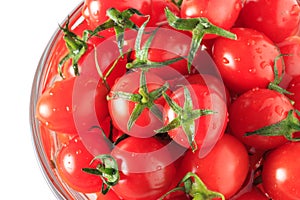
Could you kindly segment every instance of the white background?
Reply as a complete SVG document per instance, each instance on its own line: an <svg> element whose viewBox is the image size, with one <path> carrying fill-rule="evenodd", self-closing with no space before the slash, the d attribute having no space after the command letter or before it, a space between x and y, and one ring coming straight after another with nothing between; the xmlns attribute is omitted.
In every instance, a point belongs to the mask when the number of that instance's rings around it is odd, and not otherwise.
<svg viewBox="0 0 300 200"><path fill-rule="evenodd" d="M67 16L81 1L75 0L6 0L1 2L0 22L0 129L0 171L1 199L20 200L20 199L41 200L56 200L55 196L53 195L44 178L38 164L35 154L30 130L29 117L29 105L31 86L36 68L43 51L52 35L58 27L58 24L62 22Z"/></svg>

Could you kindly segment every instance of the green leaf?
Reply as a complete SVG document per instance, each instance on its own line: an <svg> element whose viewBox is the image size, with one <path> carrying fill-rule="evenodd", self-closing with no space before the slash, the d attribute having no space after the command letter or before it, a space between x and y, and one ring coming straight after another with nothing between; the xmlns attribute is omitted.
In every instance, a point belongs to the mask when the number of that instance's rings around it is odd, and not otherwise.
<svg viewBox="0 0 300 200"><path fill-rule="evenodd" d="M177 118L173 119L170 123L163 127L157 130L154 131L157 133L164 133L179 127L181 126L181 122L178 116Z"/></svg>
<svg viewBox="0 0 300 200"><path fill-rule="evenodd" d="M135 108L134 108L132 113L131 114L127 124L127 128L129 132L130 131L133 125L138 118L146 107L146 105L144 104L136 104Z"/></svg>

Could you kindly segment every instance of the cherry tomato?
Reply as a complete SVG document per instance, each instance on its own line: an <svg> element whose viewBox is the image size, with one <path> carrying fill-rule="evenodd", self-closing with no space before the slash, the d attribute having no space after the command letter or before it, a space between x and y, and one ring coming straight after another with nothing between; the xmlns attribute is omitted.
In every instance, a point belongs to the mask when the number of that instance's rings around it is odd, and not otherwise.
<svg viewBox="0 0 300 200"><path fill-rule="evenodd" d="M191 41L191 37L183 33L176 30L173 30L169 28L158 28L160 29L154 28L149 28L145 30L146 32L155 31L154 39L152 40L148 51L148 55L147 59L153 62L162 63L165 61L178 58L182 57L182 59L172 63L168 65L163 65L158 68L154 68L150 69L151 72L156 74L165 80L168 80L181 77L185 75L189 74L187 66L187 61L185 58L188 54ZM144 39L145 41L150 37L144 37L142 46L145 44ZM133 59L137 59L135 55L138 52L134 52Z"/></svg>
<svg viewBox="0 0 300 200"><path fill-rule="evenodd" d="M205 184L209 190L217 191L223 194L226 198L226 199L234 195L240 188L245 180L248 173L249 167L249 160L247 151L245 147L241 142L231 135L227 134L224 134L211 151L203 158L199 158L199 151L193 152L189 150L185 155L182 161L182 164L180 168L180 175L190 172L196 173Z"/></svg>
<svg viewBox="0 0 300 200"><path fill-rule="evenodd" d="M65 183L67 183L69 186L77 191L88 193L96 192L101 191L102 180L99 176L95 176L82 171L82 167L83 168L91 167L90 164L94 157L86 148L82 142L80 137L76 136L66 145L61 148L57 155L56 160L56 165L58 173ZM103 153L108 153L110 150L108 146L107 146ZM96 166L96 162L92 164Z"/></svg>
<svg viewBox="0 0 300 200"><path fill-rule="evenodd" d="M139 137L149 137L155 135L155 130L160 128L163 125L162 120L147 107L144 107L139 115L130 128L128 124L133 114L136 114L136 110L146 105L151 101L157 109L158 112L162 112L162 108L165 102L162 96L154 100L148 97L150 93L158 89L164 85L164 82L161 78L154 74L149 72L145 73L145 84L139 84L142 75L142 71L134 71L124 75L116 81L109 94L109 99L108 104L109 112L113 122L113 125L118 129L132 136ZM144 91L147 89L140 89L143 87L147 87L148 92ZM136 100L133 100L133 95L137 96ZM122 96L125 92L128 95ZM142 102L144 98L146 102Z"/></svg>
<svg viewBox="0 0 300 200"><path fill-rule="evenodd" d="M167 192L171 184L176 171L174 164L168 162L170 155L168 151L164 151L164 145L159 140L152 137L148 138L143 138L129 137L118 143L111 153L118 163L120 175L120 181L112 189L122 198L130 200L133 199L142 199L144 200L155 199Z"/></svg>
<svg viewBox="0 0 300 200"><path fill-rule="evenodd" d="M74 77L73 78L57 81L49 88L42 94L37 103L36 111L36 115L40 122L46 125L46 127L52 130L60 132L73 134L77 134L77 129L79 124L84 124L92 126L98 124L90 124L95 121L94 116L97 115L96 119L100 121L104 119L108 114L108 110L107 106L106 95L108 92L105 86L100 82L99 84L91 82L76 82L78 78ZM79 100L84 100L84 108L77 106ZM82 99L77 99L73 96L75 91ZM76 84L81 84L80 89L83 90L78 91L79 88ZM81 116L75 120L73 115ZM83 97L92 97L86 99ZM77 92L79 92L81 95L78 94ZM83 106L83 103L80 104Z"/></svg>
<svg viewBox="0 0 300 200"><path fill-rule="evenodd" d="M166 18L164 14L164 8L167 7L171 9L171 10L179 15L179 11L175 4L174 4L169 0L126 0L122 1L96 0L86 0L84 4L82 13L85 18L90 26L94 28L101 24L105 22L108 18L106 14L106 10L113 7L121 11L131 8L137 9L141 14L146 15L150 15L150 21L147 26L157 26L157 24L161 23L166 21ZM135 15L131 17L131 20L139 26L145 21L145 17Z"/></svg>
<svg viewBox="0 0 300 200"><path fill-rule="evenodd" d="M274 43L263 34L253 29L238 28L234 28L230 30L237 35L237 40L232 40L220 37L216 39L213 48L213 57L226 86L231 91L240 94L255 87L266 88L270 82L274 81L274 64L276 57L280 55L280 53ZM279 76L281 76L282 68L281 58L276 63Z"/></svg>
<svg viewBox="0 0 300 200"><path fill-rule="evenodd" d="M300 163L300 158L298 154L300 150L300 142L294 142L292 143L288 143L270 152L267 156L264 162L263 168L262 175L263 186L265 190L270 197L275 200L279 199L292 200L300 199L300 192L299 188L300 182L300 175L299 171Z"/></svg>
<svg viewBox="0 0 300 200"><path fill-rule="evenodd" d="M278 45L282 54L285 56L283 56L285 67L285 73L283 77L283 80L280 85L285 88L293 78L297 76L300 76L300 65L299 67L300 59L300 37L298 36L293 36L287 38L282 42Z"/></svg>
<svg viewBox="0 0 300 200"><path fill-rule="evenodd" d="M279 0L275 1L263 0L246 0L243 8L240 15L243 23L246 27L252 28L262 32L275 42L280 42L286 38L293 35L297 32L299 28L300 18L300 8L298 0Z"/></svg>
<svg viewBox="0 0 300 200"><path fill-rule="evenodd" d="M183 0L182 2L181 9L181 13L180 13L182 18L189 18L204 17L208 19L209 21L215 25L228 30L229 29L233 26L242 8L242 1L240 0L229 0L225 1L213 0ZM216 37L210 35L208 36L203 37L205 38L209 38Z"/></svg>
<svg viewBox="0 0 300 200"><path fill-rule="evenodd" d="M170 97L178 106L182 108L182 112L179 113L170 106L170 104L166 104L164 109L165 117L164 115L165 126L173 122L178 119L183 119L180 125L168 131L168 133L173 140L184 147L189 148L197 148L201 149L202 156L208 153L212 147L216 144L217 140L222 136L225 130L227 123L227 110L226 103L223 97L219 96L218 92L214 90L210 90L207 85L193 84L187 84L186 87L190 94L190 99L186 99L187 95L185 88L181 87L173 92ZM202 110L211 111L212 113L208 114L204 114L201 116L192 118L193 115L190 109L194 110ZM194 124L193 133L188 132L184 129L187 123ZM186 109L185 106L189 103L190 108ZM189 116L189 119L185 119L186 116Z"/></svg>
<svg viewBox="0 0 300 200"><path fill-rule="evenodd" d="M240 139L245 144L261 150L266 150L274 148L279 146L287 142L287 140L283 135L288 133L287 130L279 129L279 135L275 136L258 135L256 134L247 136L244 134L258 130L262 128L279 122L287 118L288 112L294 109L289 99L284 95L278 92L272 90L266 89L253 89L243 94L236 99L231 105L229 109L229 125L231 133Z"/></svg>

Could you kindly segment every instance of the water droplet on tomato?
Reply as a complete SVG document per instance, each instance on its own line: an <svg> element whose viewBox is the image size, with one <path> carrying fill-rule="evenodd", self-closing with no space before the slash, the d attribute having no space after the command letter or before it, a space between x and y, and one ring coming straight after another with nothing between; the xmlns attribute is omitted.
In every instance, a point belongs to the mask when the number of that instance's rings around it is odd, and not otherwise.
<svg viewBox="0 0 300 200"><path fill-rule="evenodd" d="M156 168L157 170L161 170L162 168L159 164Z"/></svg>
<svg viewBox="0 0 300 200"><path fill-rule="evenodd" d="M263 69L267 68L265 67L270 67L271 66L268 62L264 61L260 63L260 67Z"/></svg>
<svg viewBox="0 0 300 200"><path fill-rule="evenodd" d="M277 106L275 107L275 111L278 115L282 116L284 113L284 111L282 107L281 106Z"/></svg>
<svg viewBox="0 0 300 200"><path fill-rule="evenodd" d="M255 51L259 54L263 53L262 52L262 49L260 48L256 48Z"/></svg>
<svg viewBox="0 0 300 200"><path fill-rule="evenodd" d="M228 59L224 57L223 58L223 63L225 64L229 64L230 63Z"/></svg>
<svg viewBox="0 0 300 200"><path fill-rule="evenodd" d="M238 58L240 57L233 59L238 62L242 59Z"/></svg>
<svg viewBox="0 0 300 200"><path fill-rule="evenodd" d="M256 73L256 69L255 68L251 68L247 71L249 71L249 73Z"/></svg>

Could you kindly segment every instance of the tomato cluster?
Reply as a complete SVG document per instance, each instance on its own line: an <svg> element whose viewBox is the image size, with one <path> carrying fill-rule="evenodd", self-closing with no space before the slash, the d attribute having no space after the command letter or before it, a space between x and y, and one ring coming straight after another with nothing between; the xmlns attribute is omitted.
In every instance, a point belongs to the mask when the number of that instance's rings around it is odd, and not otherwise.
<svg viewBox="0 0 300 200"><path fill-rule="evenodd" d="M300 150L300 37L298 33L300 25L300 6L298 0L230 0L226 1L212 0L113 0L84 0L81 17L66 22L61 28L63 35L53 47L43 89L36 106L36 116L40 123L40 133L46 156L59 179L70 188L91 199L155 200L160 199L270 199L279 200L300 199L300 160L297 154Z"/></svg>

